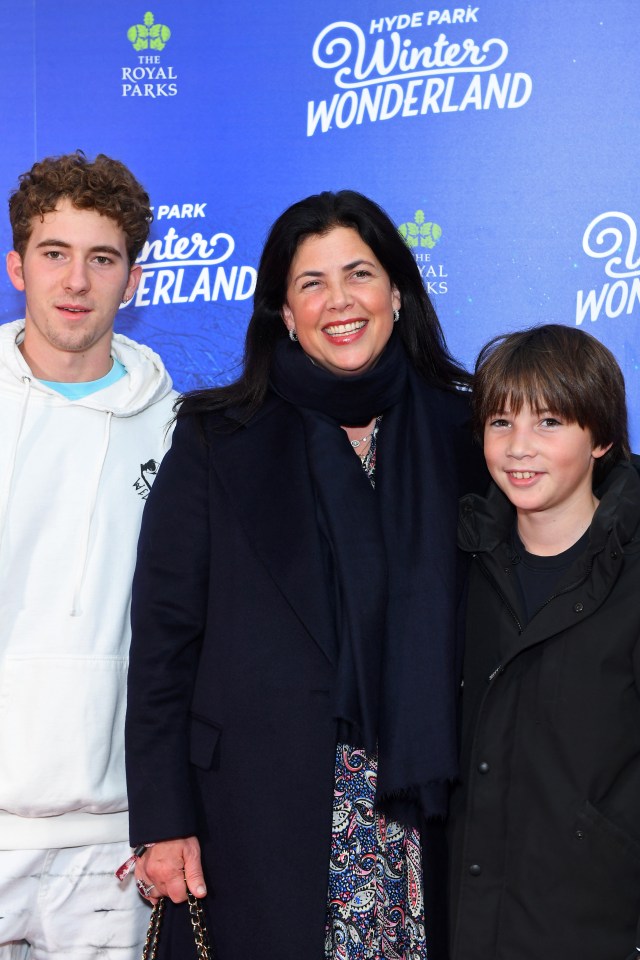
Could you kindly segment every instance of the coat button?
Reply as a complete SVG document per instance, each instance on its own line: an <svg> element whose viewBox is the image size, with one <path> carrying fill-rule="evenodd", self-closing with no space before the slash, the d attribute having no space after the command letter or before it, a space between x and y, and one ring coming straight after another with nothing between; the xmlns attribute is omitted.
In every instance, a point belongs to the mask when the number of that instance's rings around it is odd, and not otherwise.
<svg viewBox="0 0 640 960"><path fill-rule="evenodd" d="M610 558L615 561L618 557L618 553L616 551L612 551L610 554Z"/></svg>
<svg viewBox="0 0 640 960"><path fill-rule="evenodd" d="M575 613L580 613L584 610L584 606L582 602L578 602L576 603L575 603L573 608Z"/></svg>
<svg viewBox="0 0 640 960"><path fill-rule="evenodd" d="M483 774L487 774L489 772L490 768L489 764L488 763L483 761L478 764L478 769L479 773Z"/></svg>
<svg viewBox="0 0 640 960"><path fill-rule="evenodd" d="M578 840L583 840L584 838L584 832L581 830L576 830L575 833L575 838Z"/></svg>
<svg viewBox="0 0 640 960"><path fill-rule="evenodd" d="M479 864L472 864L469 868L469 872L471 876L477 877L482 873L481 868Z"/></svg>

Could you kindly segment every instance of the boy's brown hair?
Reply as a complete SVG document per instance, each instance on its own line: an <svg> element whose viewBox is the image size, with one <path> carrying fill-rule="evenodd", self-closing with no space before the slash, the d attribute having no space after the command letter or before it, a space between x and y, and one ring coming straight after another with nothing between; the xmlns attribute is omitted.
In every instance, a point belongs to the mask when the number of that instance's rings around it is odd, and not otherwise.
<svg viewBox="0 0 640 960"><path fill-rule="evenodd" d="M9 211L14 248L23 258L30 237L34 218L43 219L45 214L55 210L60 200L68 198L75 207L81 210L93 210L115 221L124 231L129 262L132 266L147 239L153 217L148 194L124 164L99 153L91 163L81 150L71 154L46 158L34 164L30 170L19 177L19 187L10 194Z"/></svg>
<svg viewBox="0 0 640 960"><path fill-rule="evenodd" d="M624 377L613 354L594 337L579 329L557 324L548 324L494 337L481 351L477 359L473 383L473 414L475 435L482 442L485 425L489 418L507 409L517 415L525 404L536 412L547 410L590 431L594 446L613 444L604 456L596 460L594 471L594 486L598 485L617 462L630 459Z"/></svg>

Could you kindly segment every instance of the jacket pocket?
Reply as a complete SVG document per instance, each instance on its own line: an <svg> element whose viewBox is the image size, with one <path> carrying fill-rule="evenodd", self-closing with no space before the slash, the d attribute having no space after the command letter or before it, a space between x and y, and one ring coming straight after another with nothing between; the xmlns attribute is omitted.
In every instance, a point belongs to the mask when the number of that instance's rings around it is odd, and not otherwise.
<svg viewBox="0 0 640 960"><path fill-rule="evenodd" d="M583 835L578 839L593 838L592 842L598 843L598 837L603 841L602 846L606 848L607 859L612 856L615 860L615 852L623 853L635 863L638 869L638 875L640 879L640 841L633 837L623 828L607 817L589 801L585 801L578 814L576 836Z"/></svg>
<svg viewBox="0 0 640 960"><path fill-rule="evenodd" d="M221 727L201 717L192 715L190 722L190 762L195 766L205 770L218 769L220 757L219 743L222 731Z"/></svg>
<svg viewBox="0 0 640 960"><path fill-rule="evenodd" d="M562 855L562 862L557 864L556 879L560 876L562 893L558 896L554 929L560 932L573 931L576 949L567 951L562 955L590 958L626 958L634 946L638 919L638 892L640 888L640 844L616 823L604 815L590 802L584 801L573 821L571 845Z"/></svg>

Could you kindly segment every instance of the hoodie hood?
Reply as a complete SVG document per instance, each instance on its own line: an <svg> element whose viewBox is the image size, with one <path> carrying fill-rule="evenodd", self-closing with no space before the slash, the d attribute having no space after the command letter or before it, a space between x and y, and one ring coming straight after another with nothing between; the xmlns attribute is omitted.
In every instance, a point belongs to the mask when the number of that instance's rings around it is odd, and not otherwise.
<svg viewBox="0 0 640 960"><path fill-rule="evenodd" d="M172 381L160 357L148 347L138 343L121 334L113 334L111 347L112 353L126 368L128 375L105 389L78 400L70 401L46 386L34 377L19 349L19 345L24 337L25 320L23 319L0 326L0 389L6 394L25 395L25 384L29 384L29 403L46 398L46 403L74 404L111 414L115 417L132 417L169 394L172 388Z"/></svg>

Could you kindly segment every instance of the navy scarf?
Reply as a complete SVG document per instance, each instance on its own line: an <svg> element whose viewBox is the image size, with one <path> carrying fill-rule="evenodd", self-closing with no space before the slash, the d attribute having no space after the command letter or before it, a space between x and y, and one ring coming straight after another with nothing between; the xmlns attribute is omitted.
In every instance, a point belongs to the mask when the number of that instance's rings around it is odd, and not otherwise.
<svg viewBox="0 0 640 960"><path fill-rule="evenodd" d="M455 613L457 488L452 439L446 435L437 412L442 402L442 391L430 386L413 370L398 336L393 335L376 366L362 375L338 377L312 363L299 345L283 339L277 346L270 379L274 391L297 408L305 426L309 478L291 478L292 482L310 482L315 490L321 527L330 546L329 590L334 592L339 654L334 709L342 728L348 727L347 742L378 755L377 806L394 819L414 826L421 816L440 817L446 813L447 785L457 774L455 723ZM377 441L375 491L350 446L341 425L365 425L379 414L384 414Z"/></svg>

